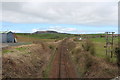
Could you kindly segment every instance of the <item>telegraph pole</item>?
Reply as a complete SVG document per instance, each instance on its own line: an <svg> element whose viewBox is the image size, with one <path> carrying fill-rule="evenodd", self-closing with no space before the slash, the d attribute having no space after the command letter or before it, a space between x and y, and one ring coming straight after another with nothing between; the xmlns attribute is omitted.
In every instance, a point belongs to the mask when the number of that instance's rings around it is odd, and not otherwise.
<svg viewBox="0 0 120 80"><path fill-rule="evenodd" d="M108 32L106 32L106 56L108 52L107 51L108 39Z"/></svg>
<svg viewBox="0 0 120 80"><path fill-rule="evenodd" d="M112 49L111 54L111 59L113 55L113 46L114 40L113 42L114 34L116 32L112 32L112 37L111 48Z"/></svg>
<svg viewBox="0 0 120 80"><path fill-rule="evenodd" d="M113 56L113 49L114 37L114 33L116 32L105 32L106 34L106 55L107 55L111 54L111 59ZM108 54L108 53L109 53L110 54Z"/></svg>

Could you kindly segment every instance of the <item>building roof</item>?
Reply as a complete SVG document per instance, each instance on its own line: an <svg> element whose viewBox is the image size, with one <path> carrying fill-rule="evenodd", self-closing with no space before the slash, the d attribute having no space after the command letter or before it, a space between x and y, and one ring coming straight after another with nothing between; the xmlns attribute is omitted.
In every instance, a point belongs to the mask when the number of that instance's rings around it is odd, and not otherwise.
<svg viewBox="0 0 120 80"><path fill-rule="evenodd" d="M0 33L8 33L12 31L10 31L0 31Z"/></svg>

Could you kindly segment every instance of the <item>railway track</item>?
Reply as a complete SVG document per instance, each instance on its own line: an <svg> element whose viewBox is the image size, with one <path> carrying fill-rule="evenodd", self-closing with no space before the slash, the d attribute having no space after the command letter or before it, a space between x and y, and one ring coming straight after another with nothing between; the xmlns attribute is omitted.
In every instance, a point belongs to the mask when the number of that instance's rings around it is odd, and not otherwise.
<svg viewBox="0 0 120 80"><path fill-rule="evenodd" d="M76 72L76 71L69 57L67 46L67 45L66 41L69 39L64 39L59 45L57 51L56 49L56 54L53 62L51 71L50 72L50 78L69 78L67 79L72 78L78 78Z"/></svg>

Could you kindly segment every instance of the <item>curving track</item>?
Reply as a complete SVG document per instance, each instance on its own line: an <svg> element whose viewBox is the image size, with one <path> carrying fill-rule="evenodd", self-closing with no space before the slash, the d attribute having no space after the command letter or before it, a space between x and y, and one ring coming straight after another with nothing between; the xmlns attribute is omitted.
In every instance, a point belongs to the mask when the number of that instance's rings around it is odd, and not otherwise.
<svg viewBox="0 0 120 80"><path fill-rule="evenodd" d="M67 48L67 43L65 42L69 39L64 39L59 45L56 51L56 54L53 62L51 71L50 72L50 76L48 77L53 78L69 78L67 79L72 78L78 78L77 73L76 75L76 71L73 64L70 59L69 56Z"/></svg>

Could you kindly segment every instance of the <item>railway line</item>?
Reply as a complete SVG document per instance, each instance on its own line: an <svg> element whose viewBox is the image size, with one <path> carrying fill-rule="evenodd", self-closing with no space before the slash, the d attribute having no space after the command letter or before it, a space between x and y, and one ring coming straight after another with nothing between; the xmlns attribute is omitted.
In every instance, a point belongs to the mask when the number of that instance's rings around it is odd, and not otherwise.
<svg viewBox="0 0 120 80"><path fill-rule="evenodd" d="M67 79L72 78L78 78L76 71L73 64L72 63L70 58L69 57L67 45L67 43L66 43L68 39L64 39L59 45L57 49L55 54L56 54L54 58L54 60L52 64L52 68L50 72L50 78L69 78Z"/></svg>

